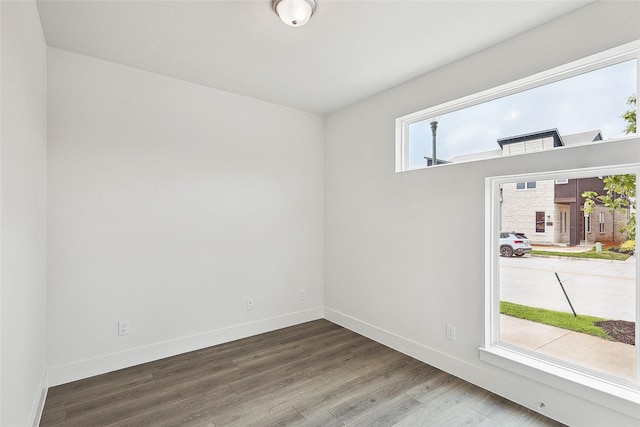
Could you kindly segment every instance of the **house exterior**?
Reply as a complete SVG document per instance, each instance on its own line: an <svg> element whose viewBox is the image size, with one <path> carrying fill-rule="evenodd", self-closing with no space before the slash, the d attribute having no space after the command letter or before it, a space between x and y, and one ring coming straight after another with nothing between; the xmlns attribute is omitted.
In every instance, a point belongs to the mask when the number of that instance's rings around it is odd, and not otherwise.
<svg viewBox="0 0 640 427"><path fill-rule="evenodd" d="M541 131L522 135L498 139L497 141L501 149L502 155L506 156L516 154L539 151L564 146L563 141L559 134L557 129L551 129L549 130Z"/></svg>
<svg viewBox="0 0 640 427"><path fill-rule="evenodd" d="M601 241L624 241L627 236L618 230L627 223L628 217L618 212L613 212L600 203L596 203L594 212L585 216L584 211L585 198L581 195L586 191L593 191L599 194L604 194L603 176L579 179L563 179L512 183L504 184L501 189L501 206L502 230L524 232L535 244L560 244L572 246L578 245L582 242L591 243ZM561 136L556 129L542 131L497 140L502 150L502 155L510 155L528 152L552 149L558 147L602 142L602 136L599 130Z"/></svg>
<svg viewBox="0 0 640 427"><path fill-rule="evenodd" d="M560 209L569 210L569 238L568 243L565 235L558 243L567 243L572 246L584 241L588 243L607 241L623 241L628 238L627 234L620 232L621 227L625 226L629 218L629 211L626 215L620 212L612 211L601 203L596 203L594 213L584 215L584 199L581 195L586 191L594 191L599 194L604 194L604 184L601 177L593 177L591 178L565 180L561 182L556 181L554 188L555 192L554 199L556 206Z"/></svg>
<svg viewBox="0 0 640 427"><path fill-rule="evenodd" d="M556 208L554 201L554 181L550 180L540 181L520 182L503 184L501 191L501 211L502 231L516 231L524 233L531 239L532 243L543 244L568 243L568 234L562 224L563 219L566 218L568 209Z"/></svg>

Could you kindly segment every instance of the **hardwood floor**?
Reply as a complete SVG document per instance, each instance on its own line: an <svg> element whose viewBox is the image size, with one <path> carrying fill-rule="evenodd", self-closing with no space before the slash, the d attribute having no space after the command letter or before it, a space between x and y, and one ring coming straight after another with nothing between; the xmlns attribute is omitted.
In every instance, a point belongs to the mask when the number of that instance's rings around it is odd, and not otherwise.
<svg viewBox="0 0 640 427"><path fill-rule="evenodd" d="M556 426L560 424L493 394L325 320L318 320L236 341L50 388L40 426L345 426Z"/></svg>

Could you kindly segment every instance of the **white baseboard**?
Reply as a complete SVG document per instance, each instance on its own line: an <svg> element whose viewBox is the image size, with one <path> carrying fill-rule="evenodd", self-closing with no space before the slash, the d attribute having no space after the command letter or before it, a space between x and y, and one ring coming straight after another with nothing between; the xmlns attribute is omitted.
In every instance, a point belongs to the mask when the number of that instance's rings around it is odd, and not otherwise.
<svg viewBox="0 0 640 427"><path fill-rule="evenodd" d="M29 419L31 422L30 424L35 427L39 426L43 411L48 389L47 386L48 381L46 368L42 373L40 383L38 388L39 392L38 395L34 401Z"/></svg>
<svg viewBox="0 0 640 427"><path fill-rule="evenodd" d="M324 307L324 317L330 321L444 371L553 419L569 425L603 425L636 426L639 417L633 417L600 405L564 390L556 389L543 383L533 381L506 373L482 363L478 365L469 363L437 350L403 337L384 329L329 308ZM538 407L541 402L545 402L543 411Z"/></svg>
<svg viewBox="0 0 640 427"><path fill-rule="evenodd" d="M423 345L378 327L331 309L325 307L324 312L324 317L330 321L387 346L410 356L416 359L461 378L473 376L477 370L475 366L453 358L449 355Z"/></svg>
<svg viewBox="0 0 640 427"><path fill-rule="evenodd" d="M302 323L323 318L323 307L316 308L229 327L137 348L80 361L65 365L52 367L48 371L48 383L50 387L129 367L228 342Z"/></svg>

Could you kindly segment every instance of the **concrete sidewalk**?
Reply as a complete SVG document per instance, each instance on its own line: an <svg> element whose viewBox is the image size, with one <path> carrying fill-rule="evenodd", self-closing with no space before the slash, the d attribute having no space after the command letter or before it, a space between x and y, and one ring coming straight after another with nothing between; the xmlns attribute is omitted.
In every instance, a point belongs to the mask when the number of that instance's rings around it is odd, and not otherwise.
<svg viewBox="0 0 640 427"><path fill-rule="evenodd" d="M500 315L500 323L501 341L557 358L572 363L591 368L598 371L631 380L635 380L635 346L607 340L600 338L509 316Z"/></svg>

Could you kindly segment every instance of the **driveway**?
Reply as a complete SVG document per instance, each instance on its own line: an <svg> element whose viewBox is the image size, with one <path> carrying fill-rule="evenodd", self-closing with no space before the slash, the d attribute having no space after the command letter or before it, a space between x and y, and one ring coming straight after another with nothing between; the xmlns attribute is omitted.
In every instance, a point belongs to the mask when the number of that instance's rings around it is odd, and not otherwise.
<svg viewBox="0 0 640 427"><path fill-rule="evenodd" d="M500 258L500 289L501 299L519 304L566 312L572 312L554 273L558 274L575 310L578 315L588 315L617 320L635 321L635 284L636 264L633 260L619 261L547 257L538 257L527 255L523 257Z"/></svg>

